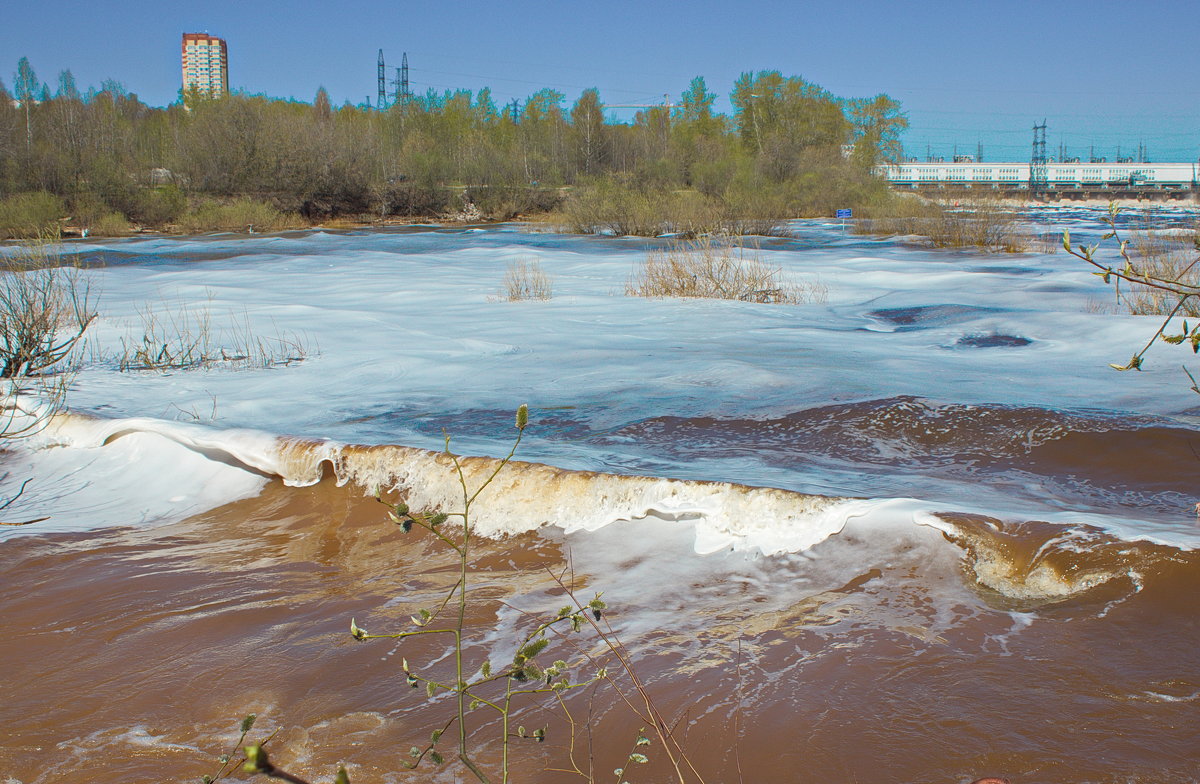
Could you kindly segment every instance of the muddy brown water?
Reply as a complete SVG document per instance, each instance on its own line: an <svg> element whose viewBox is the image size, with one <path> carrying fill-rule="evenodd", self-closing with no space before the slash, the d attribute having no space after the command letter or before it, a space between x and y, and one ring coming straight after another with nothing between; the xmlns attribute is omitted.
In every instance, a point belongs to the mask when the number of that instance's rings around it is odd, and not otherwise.
<svg viewBox="0 0 1200 784"><path fill-rule="evenodd" d="M689 763L706 782L966 782L989 774L1025 782L1192 782L1200 769L1200 624L1197 619L1200 565L1194 553L1152 544L1121 542L1098 532L960 516L949 540L930 529L884 542L848 531L805 554L768 558L690 555L672 544L685 533L638 520L566 537L551 530L475 542L467 661L511 655L511 642L530 622L523 613L554 612L565 600L550 574L566 572L584 601L604 588L612 624ZM422 745L453 709L446 694L430 700L406 684L401 659L427 673L445 675L450 661L445 644L432 639L354 641L349 619L374 633L412 628L408 617L455 585L457 563L427 535L401 533L373 499L328 480L300 489L273 480L260 495L169 526L12 538L4 546L0 772L19 782L200 780L234 742L241 716L259 714L252 738L271 734L272 759L298 776L328 781L343 762L353 781L466 781L465 771L454 763L413 774L401 768L411 745ZM543 701L521 704L513 723L547 730L547 742L513 741L513 781L579 781L571 766L613 782L645 724L608 684L571 693L564 711ZM499 725L482 709L471 714L470 739L482 765L497 769ZM647 726L649 760L629 781L670 781L673 770L657 736ZM579 660L583 650L605 656L587 631L555 642L542 658ZM1089 586L1051 599L1044 592L996 590L1051 579ZM452 756L452 731L441 745Z"/></svg>

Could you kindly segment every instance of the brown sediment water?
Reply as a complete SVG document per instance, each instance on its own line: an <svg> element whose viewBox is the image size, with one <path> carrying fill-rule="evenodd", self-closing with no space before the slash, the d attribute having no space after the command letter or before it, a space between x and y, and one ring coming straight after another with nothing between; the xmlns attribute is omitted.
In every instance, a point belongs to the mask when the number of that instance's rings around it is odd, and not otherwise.
<svg viewBox="0 0 1200 784"><path fill-rule="evenodd" d="M564 573L584 601L603 590L611 624L690 762L707 782L967 781L994 774L1019 782L1188 782L1200 767L1196 720L1200 694L1200 569L1195 552L1114 538L1095 529L946 514L946 535L932 528L846 530L801 553L764 557L729 551L697 556L690 522L649 517L567 534L554 527L475 542L467 658L501 662L533 614L552 613L567 601L552 575ZM400 662L445 676L449 662L446 644L433 638L357 641L349 634L350 618L373 633L411 629L410 615L437 602L457 581L457 562L427 534L402 532L358 485L338 486L331 476L310 487L289 487L273 479L260 494L171 525L13 538L4 542L3 710L0 725L0 772L19 782L200 780L237 738L237 723L249 712L260 716L252 738L278 731L268 746L277 765L306 778L328 781L343 762L355 782L469 779L454 763L413 775L401 768L410 746L423 744L453 709L446 694L430 699L406 683ZM513 741L514 781L570 781L572 725L575 764L604 781L626 763L643 723L608 685L573 692L567 702L574 725L552 703L523 704L514 723L547 729L547 742ZM485 709L472 714L471 738L483 765L496 769L498 728ZM649 763L630 780L671 781L669 758L647 726ZM572 643L604 656L587 630L551 647L545 660L580 658Z"/></svg>

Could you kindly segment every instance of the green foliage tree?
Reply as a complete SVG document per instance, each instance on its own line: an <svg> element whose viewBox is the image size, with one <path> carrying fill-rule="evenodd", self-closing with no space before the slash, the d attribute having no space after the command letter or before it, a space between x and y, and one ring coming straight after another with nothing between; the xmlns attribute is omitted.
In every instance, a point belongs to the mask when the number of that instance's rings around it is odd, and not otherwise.
<svg viewBox="0 0 1200 784"><path fill-rule="evenodd" d="M33 140L32 121L32 108L40 89L40 83L27 57L21 57L18 63L17 71L14 77L14 92L24 111L26 122L26 149L31 149Z"/></svg>
<svg viewBox="0 0 1200 784"><path fill-rule="evenodd" d="M901 111L900 103L883 93L870 98L847 101L847 116L853 127L853 136L856 152L865 155L867 164L874 164L877 158L888 163L899 163L904 157L899 137L908 126L907 116Z"/></svg>
<svg viewBox="0 0 1200 784"><path fill-rule="evenodd" d="M585 90L567 112L561 91L537 90L517 112L499 111L489 90L432 90L380 112L348 103L336 108L321 89L310 105L241 93L215 97L193 90L165 109L146 106L114 79L82 91L68 70L59 75L57 92L50 97L24 57L14 78L18 106L0 100L0 193L48 192L65 199L80 225L122 219L158 226L180 215L173 197L165 203L155 190L168 180L184 190L190 213L205 213L210 202L247 198L314 220L341 214L428 215L460 210L465 199L502 218L558 204L567 185L611 196L635 192L648 213L668 206L682 216L664 221L700 232L715 226L714 215L727 225L763 228L762 219L813 214L882 197L868 170L881 157L895 156L904 120L897 104L885 96L844 102L814 84L773 71L743 74L733 92L733 119L715 113L715 95L698 75L673 109L649 107L628 123L606 121L598 90ZM650 230L664 220L620 220ZM855 154L846 160L841 149L853 140Z"/></svg>
<svg viewBox="0 0 1200 784"><path fill-rule="evenodd" d="M318 121L325 122L331 119L332 115L332 107L328 93L322 85L318 90L314 98L313 105L313 114Z"/></svg>
<svg viewBox="0 0 1200 784"><path fill-rule="evenodd" d="M715 121L713 108L717 95L708 91L705 80L701 75L692 79L687 90L682 94L681 99L677 112L677 120L680 124L698 126L704 130L711 132L720 130L720 124Z"/></svg>
<svg viewBox="0 0 1200 784"><path fill-rule="evenodd" d="M36 100L41 91L41 84L31 64L27 57L21 57L18 62L17 70L14 76L14 93L18 101L23 102Z"/></svg>
<svg viewBox="0 0 1200 784"><path fill-rule="evenodd" d="M601 102L597 88L590 88L584 91L571 109L571 135L576 171L585 176L593 176L607 163L607 152L606 133Z"/></svg>
<svg viewBox="0 0 1200 784"><path fill-rule="evenodd" d="M60 72L58 82L58 89L55 95L56 98L77 101L81 101L82 97L77 87L75 79L70 69Z"/></svg>

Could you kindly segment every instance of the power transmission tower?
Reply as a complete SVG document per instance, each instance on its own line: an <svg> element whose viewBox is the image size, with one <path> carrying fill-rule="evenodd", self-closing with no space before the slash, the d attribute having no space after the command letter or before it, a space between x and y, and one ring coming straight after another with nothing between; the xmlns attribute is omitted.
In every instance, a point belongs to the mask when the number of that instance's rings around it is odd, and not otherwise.
<svg viewBox="0 0 1200 784"><path fill-rule="evenodd" d="M396 68L396 77L392 84L394 88L394 100L396 104L403 104L412 99L412 95L409 84L408 71L407 54L404 53L402 59L402 65Z"/></svg>
<svg viewBox="0 0 1200 784"><path fill-rule="evenodd" d="M1031 196L1037 197L1047 190L1048 178L1046 151L1046 123L1044 119L1042 124L1033 126L1034 137L1033 139L1029 186Z"/></svg>
<svg viewBox="0 0 1200 784"><path fill-rule="evenodd" d="M515 124L519 122L519 104L517 99L514 99L511 104L512 115L512 119Z"/></svg>
<svg viewBox="0 0 1200 784"><path fill-rule="evenodd" d="M378 55L377 72L378 88L377 109L382 112L386 107L387 102L386 69L383 49L379 49Z"/></svg>
<svg viewBox="0 0 1200 784"><path fill-rule="evenodd" d="M409 67L407 59L407 52L402 53L402 62L400 80L400 89L402 100L407 101L412 98L412 93L410 88L409 75Z"/></svg>

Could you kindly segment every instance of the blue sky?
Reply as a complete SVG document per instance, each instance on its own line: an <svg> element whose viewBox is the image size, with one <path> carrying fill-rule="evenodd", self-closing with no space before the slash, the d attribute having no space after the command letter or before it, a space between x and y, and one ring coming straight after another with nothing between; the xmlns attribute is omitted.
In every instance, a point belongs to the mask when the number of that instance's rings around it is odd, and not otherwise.
<svg viewBox="0 0 1200 784"><path fill-rule="evenodd" d="M572 102L584 88L597 87L606 103L658 103L666 92L676 99L694 75L703 75L727 112L727 95L740 72L768 69L799 75L847 98L887 93L903 103L912 124L903 141L911 155L970 152L981 142L986 159L1028 160L1033 122L1047 119L1050 153L1065 144L1069 154L1132 152L1144 140L1153 160L1195 160L1200 154L1200 109L1196 75L1200 72L1200 2L1041 1L781 2L510 0L442 2L230 2L226 0L89 2L10 0L0 12L0 77L11 90L17 59L27 55L42 81L56 82L58 72L69 67L82 86L114 77L153 106L171 103L179 87L180 33L206 31L229 40L232 87L307 101L324 85L336 102L375 100L377 51L384 48L390 78L407 51L414 90L490 87L498 102L523 98L541 87L559 88Z"/></svg>

